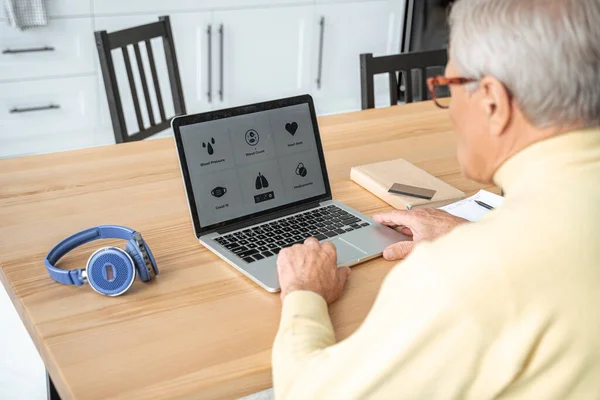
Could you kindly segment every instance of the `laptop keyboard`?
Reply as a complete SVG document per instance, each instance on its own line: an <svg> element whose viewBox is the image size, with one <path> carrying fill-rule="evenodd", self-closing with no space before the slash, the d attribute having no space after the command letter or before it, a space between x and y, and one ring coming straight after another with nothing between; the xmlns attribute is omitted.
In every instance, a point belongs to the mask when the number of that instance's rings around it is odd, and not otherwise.
<svg viewBox="0 0 600 400"><path fill-rule="evenodd" d="M281 249L302 243L309 237L314 237L320 241L369 226L369 223L334 205L328 206L311 210L272 222L268 222L254 227L217 237L215 241L248 263L276 256Z"/></svg>

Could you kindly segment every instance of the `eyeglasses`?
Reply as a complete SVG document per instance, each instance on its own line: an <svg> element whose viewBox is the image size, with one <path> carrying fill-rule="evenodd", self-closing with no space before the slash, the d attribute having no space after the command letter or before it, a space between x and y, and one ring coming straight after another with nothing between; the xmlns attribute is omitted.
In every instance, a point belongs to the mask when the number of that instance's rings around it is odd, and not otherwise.
<svg viewBox="0 0 600 400"><path fill-rule="evenodd" d="M448 78L442 75L438 76L432 77L427 79L427 83L432 99L439 108L449 109L451 97L449 85L462 85L478 81L477 79L460 77Z"/></svg>

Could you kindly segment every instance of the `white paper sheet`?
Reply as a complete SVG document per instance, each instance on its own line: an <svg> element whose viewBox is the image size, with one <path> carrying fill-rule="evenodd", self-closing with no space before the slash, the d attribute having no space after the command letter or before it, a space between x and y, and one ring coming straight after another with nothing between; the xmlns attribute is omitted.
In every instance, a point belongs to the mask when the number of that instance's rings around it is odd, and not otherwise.
<svg viewBox="0 0 600 400"><path fill-rule="evenodd" d="M440 208L454 215L468 220L472 222L476 222L482 219L490 211L476 203L475 200L478 200L487 204L495 208L497 208L501 206L503 202L503 197L497 195L484 190L481 190L475 195L455 203L450 204Z"/></svg>

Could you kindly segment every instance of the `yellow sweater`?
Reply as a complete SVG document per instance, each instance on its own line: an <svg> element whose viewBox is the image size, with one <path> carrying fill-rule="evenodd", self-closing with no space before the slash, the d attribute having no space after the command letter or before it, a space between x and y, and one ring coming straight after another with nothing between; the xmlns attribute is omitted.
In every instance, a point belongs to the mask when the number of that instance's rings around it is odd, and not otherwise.
<svg viewBox="0 0 600 400"><path fill-rule="evenodd" d="M284 301L280 326L273 350L273 377L276 399L488 399L492 398L541 399L600 399L600 130L588 130L563 135L533 145L509 160L496 172L495 181L506 193L504 205L479 222L462 226L443 238L419 245L410 257L393 268L383 283L376 302L363 324L353 335L337 344L325 301L314 292L300 291L291 293Z"/></svg>

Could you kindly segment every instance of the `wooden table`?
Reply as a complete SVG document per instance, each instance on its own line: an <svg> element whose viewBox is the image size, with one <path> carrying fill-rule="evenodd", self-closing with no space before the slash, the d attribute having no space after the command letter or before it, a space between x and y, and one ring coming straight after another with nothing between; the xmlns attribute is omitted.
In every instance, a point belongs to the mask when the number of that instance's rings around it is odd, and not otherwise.
<svg viewBox="0 0 600 400"><path fill-rule="evenodd" d="M66 399L198 398L234 398L271 387L271 347L279 323L280 296L266 292L202 247L194 236L172 138L0 161L0 278L35 344L61 396ZM403 157L469 194L486 187L462 178L455 154L455 142L446 113L428 102L320 118L320 126L334 197L367 214L388 210L387 205L349 180L350 166ZM50 280L43 263L46 252L61 239L77 231L100 224L121 224L141 231L156 257L161 273L156 280L148 284L136 282L128 295L115 298L101 297L89 287L62 286ZM355 267L343 298L330 308L338 339L346 338L358 327L371 307L383 279L393 264L379 259ZM68 255L60 265L64 268L84 267L92 250L115 242L91 243Z"/></svg>

